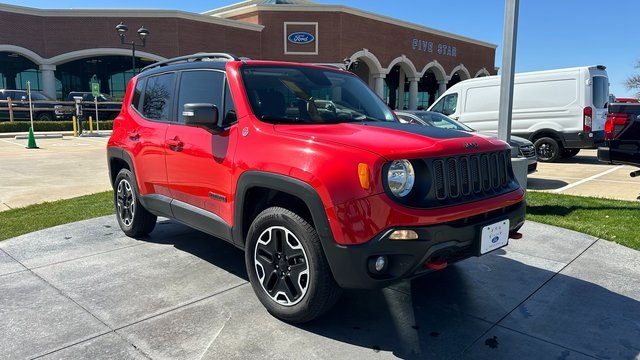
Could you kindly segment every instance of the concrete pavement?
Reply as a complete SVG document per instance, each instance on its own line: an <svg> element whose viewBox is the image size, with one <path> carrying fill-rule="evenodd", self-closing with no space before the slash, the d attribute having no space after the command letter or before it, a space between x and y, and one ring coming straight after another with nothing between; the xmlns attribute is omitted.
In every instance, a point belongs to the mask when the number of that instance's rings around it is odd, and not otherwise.
<svg viewBox="0 0 640 360"><path fill-rule="evenodd" d="M378 291L347 291L334 310L309 325L293 326L274 319L262 308L248 283L241 250L212 237L164 219L146 240L135 240L122 235L113 215L52 228L0 242L0 349L2 358L89 359L373 359L377 358L498 359L640 359L640 253L594 237L529 221L522 230L524 237L484 257L469 259L436 273Z"/></svg>
<svg viewBox="0 0 640 360"><path fill-rule="evenodd" d="M538 163L538 171L528 176L528 190L540 191L571 195L598 197L630 201L637 201L640 194L640 178L630 178L629 173L639 168L623 165L610 165L597 160L597 150L593 149L583 150L575 157L568 159L563 159L554 163Z"/></svg>
<svg viewBox="0 0 640 360"><path fill-rule="evenodd" d="M38 149L26 149L27 140L18 140L11 138L0 138L0 211L21 207L41 202L58 200L110 190L106 159L106 145L108 138L106 134L102 137L67 137L56 139L37 139Z"/></svg>

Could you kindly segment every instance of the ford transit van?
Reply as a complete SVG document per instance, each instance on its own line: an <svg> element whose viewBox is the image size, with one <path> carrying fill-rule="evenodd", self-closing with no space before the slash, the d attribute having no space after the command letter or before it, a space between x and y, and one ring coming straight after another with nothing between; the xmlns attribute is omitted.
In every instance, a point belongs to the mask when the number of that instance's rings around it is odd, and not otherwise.
<svg viewBox="0 0 640 360"><path fill-rule="evenodd" d="M596 148L598 143L603 141L609 91L609 82L605 66L598 65L515 74L511 133L534 142L540 161L553 161L574 156L583 148ZM480 131L489 132L498 132L498 114L500 91L500 76L489 76L466 80L456 84L443 93L428 110L443 113Z"/></svg>

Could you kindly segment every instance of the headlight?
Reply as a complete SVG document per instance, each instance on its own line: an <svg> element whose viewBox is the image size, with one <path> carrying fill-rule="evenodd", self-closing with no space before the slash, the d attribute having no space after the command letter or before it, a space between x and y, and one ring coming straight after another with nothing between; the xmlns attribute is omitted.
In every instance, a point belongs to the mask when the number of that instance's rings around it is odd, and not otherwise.
<svg viewBox="0 0 640 360"><path fill-rule="evenodd" d="M395 160L390 165L387 172L387 180L390 191L397 197L404 197L410 192L413 187L415 180L414 168L408 160Z"/></svg>

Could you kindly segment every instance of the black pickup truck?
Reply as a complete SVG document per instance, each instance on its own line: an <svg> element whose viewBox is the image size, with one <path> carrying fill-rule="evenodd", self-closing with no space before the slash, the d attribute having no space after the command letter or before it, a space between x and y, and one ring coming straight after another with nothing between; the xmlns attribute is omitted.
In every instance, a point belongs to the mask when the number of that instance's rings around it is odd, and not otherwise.
<svg viewBox="0 0 640 360"><path fill-rule="evenodd" d="M605 146L598 148L597 155L600 161L616 164L630 165L640 167L640 103L613 103L609 105L607 119L605 123ZM630 173L631 177L640 176L640 169Z"/></svg>

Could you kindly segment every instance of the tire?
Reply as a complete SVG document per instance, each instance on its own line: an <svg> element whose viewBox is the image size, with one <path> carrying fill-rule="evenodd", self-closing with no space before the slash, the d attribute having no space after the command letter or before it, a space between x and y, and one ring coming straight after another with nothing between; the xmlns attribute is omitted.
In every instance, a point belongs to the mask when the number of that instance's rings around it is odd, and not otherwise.
<svg viewBox="0 0 640 360"><path fill-rule="evenodd" d="M292 211L278 207L271 207L261 212L252 223L248 232L245 253L247 272L254 292L269 313L282 320L292 323L304 323L312 320L329 310L339 298L341 291L334 279L323 252L319 237L313 226Z"/></svg>
<svg viewBox="0 0 640 360"><path fill-rule="evenodd" d="M534 144L538 155L538 160L542 162L554 162L559 158L562 151L561 145L554 139L549 137L542 137L535 140Z"/></svg>
<svg viewBox="0 0 640 360"><path fill-rule="evenodd" d="M121 169L117 176L114 185L114 202L118 224L124 233L129 237L138 238L148 235L154 228L156 224L157 217L146 210L139 200L139 193L133 175L129 169Z"/></svg>
<svg viewBox="0 0 640 360"><path fill-rule="evenodd" d="M565 159L568 159L573 157L579 153L580 151L580 149L564 149L561 154L561 157Z"/></svg>
<svg viewBox="0 0 640 360"><path fill-rule="evenodd" d="M42 112L37 114L36 119L40 121L52 121L53 119L53 115L49 113L45 112Z"/></svg>

